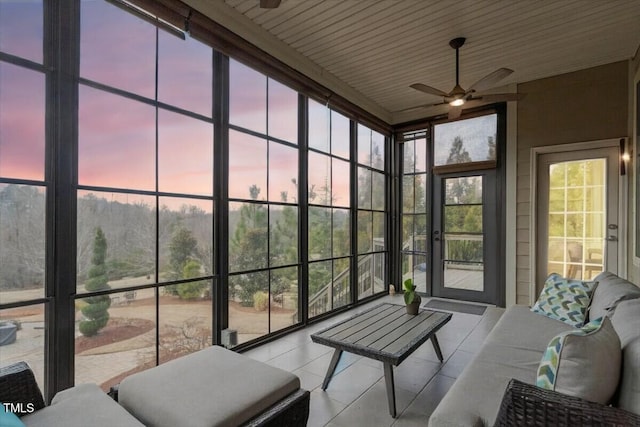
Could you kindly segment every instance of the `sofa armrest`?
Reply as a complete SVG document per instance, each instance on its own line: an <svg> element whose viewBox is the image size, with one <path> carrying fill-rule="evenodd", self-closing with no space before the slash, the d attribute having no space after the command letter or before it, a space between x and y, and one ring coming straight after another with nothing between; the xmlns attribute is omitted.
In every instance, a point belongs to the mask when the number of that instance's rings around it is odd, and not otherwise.
<svg viewBox="0 0 640 427"><path fill-rule="evenodd" d="M35 411L45 407L44 399L38 386L33 373L28 365L24 362L18 362L14 364L0 368L0 402L15 404L17 410L15 411L18 416L22 416L29 412ZM27 404L32 404L32 407L28 407Z"/></svg>
<svg viewBox="0 0 640 427"><path fill-rule="evenodd" d="M512 379L506 388L496 420L495 426L505 427L510 426L571 426L580 425L585 427L590 426L617 426L640 425L640 416L621 409L592 402L545 389L513 379Z"/></svg>

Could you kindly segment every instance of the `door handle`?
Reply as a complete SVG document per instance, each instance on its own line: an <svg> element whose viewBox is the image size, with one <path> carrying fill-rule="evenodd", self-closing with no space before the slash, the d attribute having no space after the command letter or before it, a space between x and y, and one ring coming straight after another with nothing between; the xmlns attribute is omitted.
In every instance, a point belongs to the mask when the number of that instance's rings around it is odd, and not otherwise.
<svg viewBox="0 0 640 427"><path fill-rule="evenodd" d="M618 241L618 238L615 236L611 235L606 238L607 241L614 242Z"/></svg>

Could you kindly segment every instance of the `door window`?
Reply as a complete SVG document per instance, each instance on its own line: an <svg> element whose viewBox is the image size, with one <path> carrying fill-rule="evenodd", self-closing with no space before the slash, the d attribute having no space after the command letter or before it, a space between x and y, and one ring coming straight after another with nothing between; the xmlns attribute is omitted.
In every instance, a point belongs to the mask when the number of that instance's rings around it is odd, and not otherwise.
<svg viewBox="0 0 640 427"><path fill-rule="evenodd" d="M478 291L484 291L483 269L484 264L483 247L484 240L483 235L482 176L469 176L465 177L446 178L444 182L444 217L443 228L444 250L444 280L443 285L448 288L464 289Z"/></svg>
<svg viewBox="0 0 640 427"><path fill-rule="evenodd" d="M608 148L600 148L541 154L537 157L536 242L536 294L540 290L545 278L552 273L557 273L569 278L585 280L590 280L603 271L617 272L618 232L618 197L619 171L618 167L619 149L613 146Z"/></svg>
<svg viewBox="0 0 640 427"><path fill-rule="evenodd" d="M605 216L606 206L606 158L553 163L549 166L548 239L548 259L546 275L555 272L561 274L565 277L580 279L590 279L604 270L604 261L606 220Z"/></svg>

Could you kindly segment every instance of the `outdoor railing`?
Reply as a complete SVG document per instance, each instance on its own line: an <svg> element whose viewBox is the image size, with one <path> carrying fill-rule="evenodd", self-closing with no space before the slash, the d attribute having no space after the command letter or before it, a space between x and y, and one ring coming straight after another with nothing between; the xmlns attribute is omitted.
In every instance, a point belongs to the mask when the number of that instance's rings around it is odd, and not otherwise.
<svg viewBox="0 0 640 427"><path fill-rule="evenodd" d="M350 300L350 270L346 269L336 276L334 280L326 284L313 295L309 299L308 307L309 311L309 318L331 310L333 301L333 309L348 304ZM357 266L358 276L358 287L359 295L362 295L370 289L378 287L384 287L384 278L375 276L376 264L384 261L384 257L376 256L377 254L369 254L360 258ZM298 314L296 310L292 316L294 323L298 318ZM379 266L378 271L384 271L383 266Z"/></svg>

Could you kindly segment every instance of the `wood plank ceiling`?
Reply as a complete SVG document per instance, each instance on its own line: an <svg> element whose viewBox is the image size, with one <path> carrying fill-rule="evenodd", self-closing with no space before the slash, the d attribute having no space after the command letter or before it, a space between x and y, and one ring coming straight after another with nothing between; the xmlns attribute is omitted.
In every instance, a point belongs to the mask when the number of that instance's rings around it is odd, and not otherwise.
<svg viewBox="0 0 640 427"><path fill-rule="evenodd" d="M460 84L465 88L497 68L507 67L516 71L500 83L501 91L518 89L516 84L631 58L636 55L640 42L640 0L617 0L481 1L475 0L449 1L427 0L283 0L277 9L261 9L258 0L227 0L214 8L205 0L185 0L190 4L268 52L390 123L395 123L428 115L429 109L399 113L408 108L441 100L409 88L410 84L418 82L449 92L455 84L455 53L448 43L454 37L467 37L467 42L460 50Z"/></svg>

